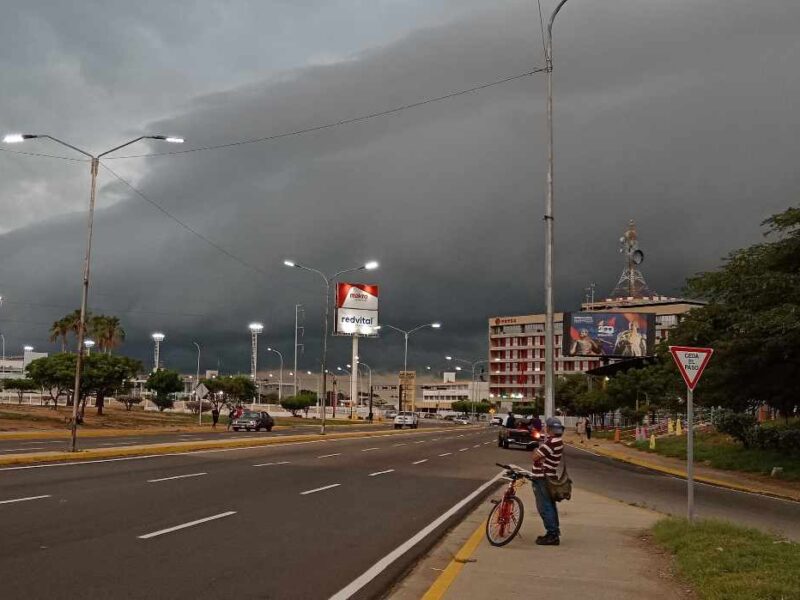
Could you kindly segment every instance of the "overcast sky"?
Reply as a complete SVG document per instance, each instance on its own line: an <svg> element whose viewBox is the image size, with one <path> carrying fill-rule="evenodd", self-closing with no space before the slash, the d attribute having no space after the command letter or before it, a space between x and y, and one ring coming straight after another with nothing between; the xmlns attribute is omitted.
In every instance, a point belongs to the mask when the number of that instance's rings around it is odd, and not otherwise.
<svg viewBox="0 0 800 600"><path fill-rule="evenodd" d="M207 240L178 225L101 168L89 308L120 316L129 335L123 351L149 362L152 330L166 333L161 359L169 366L191 371L196 340L203 348L202 368L248 371L248 322L259 319L267 325L260 344L292 354L294 304L306 308L303 369L315 369L319 356L323 286L317 277L281 266L287 256L330 273L376 258L382 267L360 279L381 285L381 321L405 328L440 319L445 327L416 333L410 345L410 367L442 369L444 353L472 359L485 357L488 316L542 311L545 126L545 75L535 76L368 121L260 143L175 155L107 160L105 164ZM164 2L6 0L0 27L0 131L46 133L97 153L147 132L183 135L183 150L279 134L390 109L529 71L543 63L537 4L529 0L327 0ZM611 291L623 267L616 245L629 219L636 219L646 259L642 267L651 289L676 296L688 275L716 266L728 251L760 240L760 220L797 202L800 76L800 5L794 0L623 0L608 2L570 0L555 26L557 307L574 310L592 281L601 296ZM89 178L88 163L0 152L0 294L0 325L8 354L18 354L23 343L45 350L50 323L78 306ZM361 358L378 370L402 366L402 336L388 332L362 343ZM35 140L3 149L81 158L51 142ZM170 144L139 143L116 156L174 151ZM332 366L349 361L349 340L332 341ZM276 357L261 352L261 368L277 367Z"/></svg>

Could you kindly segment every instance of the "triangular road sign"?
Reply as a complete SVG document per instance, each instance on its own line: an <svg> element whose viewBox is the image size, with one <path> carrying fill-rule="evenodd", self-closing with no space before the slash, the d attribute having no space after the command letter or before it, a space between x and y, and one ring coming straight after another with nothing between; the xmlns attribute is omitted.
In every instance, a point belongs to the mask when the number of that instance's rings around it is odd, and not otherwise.
<svg viewBox="0 0 800 600"><path fill-rule="evenodd" d="M669 349L689 390L694 390L703 372L713 353L713 348L702 348L678 346L670 346Z"/></svg>

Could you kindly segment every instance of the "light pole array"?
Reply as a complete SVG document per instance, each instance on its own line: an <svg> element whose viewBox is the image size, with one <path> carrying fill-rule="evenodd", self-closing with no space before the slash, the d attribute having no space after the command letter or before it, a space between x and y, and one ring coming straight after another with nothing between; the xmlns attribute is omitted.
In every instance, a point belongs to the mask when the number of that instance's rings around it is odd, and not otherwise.
<svg viewBox="0 0 800 600"><path fill-rule="evenodd" d="M154 342L154 366L153 371L155 372L159 370L160 366L160 345L165 339L165 334L160 332L156 332L151 335Z"/></svg>
<svg viewBox="0 0 800 600"><path fill-rule="evenodd" d="M279 388L278 399L280 404L282 398L283 376L284 361L282 353L274 348L268 347L266 351L272 352L278 355L280 359L279 384Z"/></svg>
<svg viewBox="0 0 800 600"><path fill-rule="evenodd" d="M321 271L315 268L302 265L290 260L284 260L284 265L291 268L295 268L315 273L321 277L325 283L324 316L324 328L321 365L322 377L322 393L321 406L322 410L321 421L321 434L325 434L326 420L326 412L325 407L327 400L327 371L326 367L329 312L331 283L340 276L346 273L364 270L372 270L377 269L379 265L377 261L370 261L361 266L342 270L330 276L326 275Z"/></svg>
<svg viewBox="0 0 800 600"><path fill-rule="evenodd" d="M86 329L86 320L90 274L90 265L93 229L93 222L96 194L96 182L100 158L143 139L161 140L171 143L183 143L183 138L159 135L141 136L101 153L96 156L77 147L49 135L43 134L16 134L7 134L2 141L6 143L19 143L32 139L48 139L90 158L90 192L87 225L87 239L83 270L80 318L77 335L77 355L75 375L71 432L71 451L77 451L77 431L78 409L80 395L85 333Z"/></svg>
<svg viewBox="0 0 800 600"><path fill-rule="evenodd" d="M93 340L89 339L85 339L87 340L84 340L84 345L86 349L86 353L88 357L91 353L91 350L96 344Z"/></svg>
<svg viewBox="0 0 800 600"><path fill-rule="evenodd" d="M251 406L251 410L255 408L256 397L259 393L257 379L257 365L258 343L258 335L263 332L263 325L259 322L253 322L248 325L248 328L251 334L251 378L256 388L256 396L254 396Z"/></svg>
<svg viewBox="0 0 800 600"><path fill-rule="evenodd" d="M552 30L555 18L567 0L560 0L549 18L547 29L547 38L545 55L547 78L547 128L548 148L545 217L545 241L546 245L545 260L545 412L546 418L554 416L555 409L554 314L554 294L553 290L554 270L554 222L553 207L554 185L553 102L553 57ZM562 344L567 343L562 339Z"/></svg>
<svg viewBox="0 0 800 600"><path fill-rule="evenodd" d="M404 335L404 365L403 372L407 372L408 345L409 337L416 332L422 329L429 327L435 329L441 328L441 322L433 322L420 325L410 330L404 330L388 324L382 325L388 328L400 333ZM402 411L402 405L404 398L404 393L403 384L401 383L401 388L398 403L398 412Z"/></svg>

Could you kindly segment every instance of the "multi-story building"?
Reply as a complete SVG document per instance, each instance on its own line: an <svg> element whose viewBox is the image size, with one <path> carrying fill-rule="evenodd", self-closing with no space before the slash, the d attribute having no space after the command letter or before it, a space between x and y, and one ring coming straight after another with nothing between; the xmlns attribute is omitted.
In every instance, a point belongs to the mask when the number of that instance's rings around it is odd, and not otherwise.
<svg viewBox="0 0 800 600"><path fill-rule="evenodd" d="M527 401L544 396L545 360L545 314L491 317L488 323L490 372L489 393L492 398L511 399ZM622 239L623 252L626 256L626 267L609 298L597 301L592 296L580 306L582 311L601 311L625 313L655 313L655 343L668 338L669 330L677 326L682 316L695 307L702 306L702 302L658 295L649 289L638 266L643 260L635 227L632 220ZM563 313L554 313L554 368L556 377L588 371L600 367L605 359L599 357L565 356L562 351Z"/></svg>
<svg viewBox="0 0 800 600"><path fill-rule="evenodd" d="M489 399L489 383L482 381L473 381L469 380L457 381L454 372L445 372L441 383L422 385L422 401L416 402L416 409L426 412L448 411L452 409L452 403L460 401L479 402Z"/></svg>

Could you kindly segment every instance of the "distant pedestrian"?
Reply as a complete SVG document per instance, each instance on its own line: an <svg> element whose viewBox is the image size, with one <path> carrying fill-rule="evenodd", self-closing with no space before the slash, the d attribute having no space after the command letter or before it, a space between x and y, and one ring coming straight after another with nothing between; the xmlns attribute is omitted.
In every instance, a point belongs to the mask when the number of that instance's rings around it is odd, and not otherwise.
<svg viewBox="0 0 800 600"><path fill-rule="evenodd" d="M236 409L232 406L230 406L229 409L228 421L227 426L227 430L230 430L232 425L233 420L236 418Z"/></svg>
<svg viewBox="0 0 800 600"><path fill-rule="evenodd" d="M513 429L515 427L516 423L516 419L512 411L510 410L509 409L508 414L505 423L505 427L509 429Z"/></svg>
<svg viewBox="0 0 800 600"><path fill-rule="evenodd" d="M220 415L220 410L216 407L214 407L211 412L212 420L212 428L215 429L218 423Z"/></svg>
<svg viewBox="0 0 800 600"><path fill-rule="evenodd" d="M560 530L557 506L550 493L546 477L557 477L563 451L563 442L562 437L564 430L563 423L557 418L551 417L546 420L547 440L534 451L532 472L533 476L533 488L537 509L545 527L546 534L536 538L536 545L560 545Z"/></svg>
<svg viewBox="0 0 800 600"><path fill-rule="evenodd" d="M592 425L590 420L587 419L585 423L585 429L587 440L591 440L592 429Z"/></svg>
<svg viewBox="0 0 800 600"><path fill-rule="evenodd" d="M580 443L583 444L584 442L583 437L586 431L586 421L584 417L580 417L576 423L576 432L579 438Z"/></svg>
<svg viewBox="0 0 800 600"><path fill-rule="evenodd" d="M533 428L534 429L539 432L541 432L543 427L542 420L538 417L540 416L535 416L531 424Z"/></svg>

